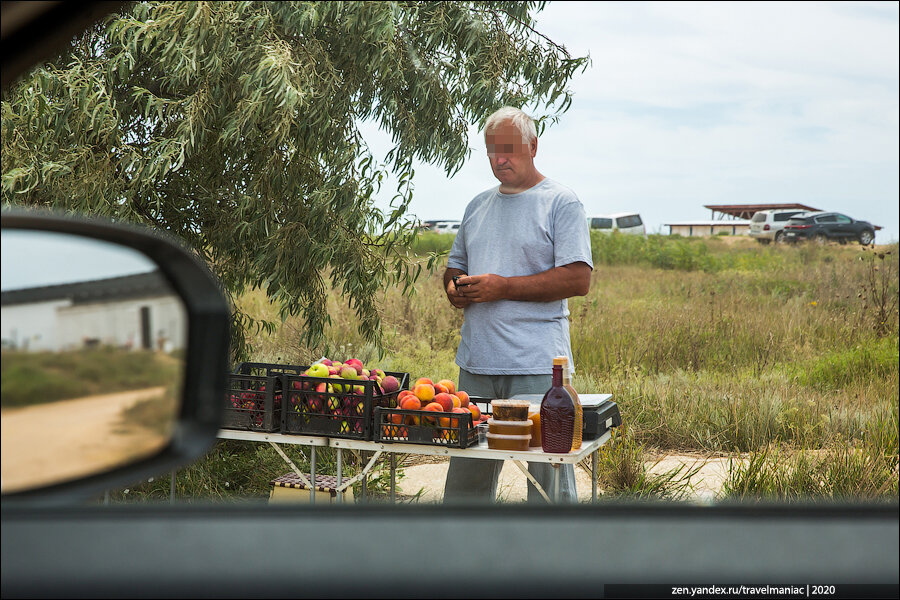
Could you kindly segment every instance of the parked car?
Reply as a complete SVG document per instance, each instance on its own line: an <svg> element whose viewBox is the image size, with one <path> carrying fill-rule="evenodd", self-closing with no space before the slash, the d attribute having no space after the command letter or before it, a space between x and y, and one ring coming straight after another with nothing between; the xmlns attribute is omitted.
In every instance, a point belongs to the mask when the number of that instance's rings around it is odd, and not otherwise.
<svg viewBox="0 0 900 600"><path fill-rule="evenodd" d="M460 221L438 221L431 230L438 233L457 233L460 227L461 223Z"/></svg>
<svg viewBox="0 0 900 600"><path fill-rule="evenodd" d="M796 215L804 213L804 210L794 209L772 209L770 210L763 210L755 213L751 219L749 229L749 235L762 244L767 244L773 241L777 243L783 242L783 231L789 220Z"/></svg>
<svg viewBox="0 0 900 600"><path fill-rule="evenodd" d="M864 246L873 243L875 238L875 228L870 222L853 219L843 214L834 212L814 212L800 214L792 217L784 229L783 234L786 242L795 242L805 240L814 240L820 243L824 243L828 241L838 241L842 243L849 241L857 241Z"/></svg>
<svg viewBox="0 0 900 600"><path fill-rule="evenodd" d="M645 227L640 215L637 213L616 213L608 215L596 215L588 218L588 224L590 229L597 230L608 233L615 231L619 231L626 234L631 234L646 235Z"/></svg>

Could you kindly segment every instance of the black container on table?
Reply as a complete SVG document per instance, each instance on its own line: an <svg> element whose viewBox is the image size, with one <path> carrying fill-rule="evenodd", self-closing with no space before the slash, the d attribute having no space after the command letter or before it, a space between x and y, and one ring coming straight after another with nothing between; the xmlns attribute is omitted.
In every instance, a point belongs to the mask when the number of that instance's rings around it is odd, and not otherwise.
<svg viewBox="0 0 900 600"><path fill-rule="evenodd" d="M228 377L229 384L225 399L225 408L222 427L227 429L248 430L264 432L277 432L281 425L282 402L285 385L284 377L288 374L300 374L305 368L300 366L245 362L239 364Z"/></svg>
<svg viewBox="0 0 900 600"><path fill-rule="evenodd" d="M384 372L386 376L394 376L400 384L399 390L385 394L375 380L356 380L314 377L302 375L285 375L286 400L282 409L281 432L285 434L295 434L369 440L373 440L373 429L374 409L378 407L392 408L396 406L398 391L409 388L409 373ZM301 367L303 372L308 367Z"/></svg>
<svg viewBox="0 0 900 600"><path fill-rule="evenodd" d="M374 432L376 441L388 443L394 442L419 444L458 448L465 448L477 445L477 429L473 427L471 413L467 414L379 407L375 409L375 423Z"/></svg>

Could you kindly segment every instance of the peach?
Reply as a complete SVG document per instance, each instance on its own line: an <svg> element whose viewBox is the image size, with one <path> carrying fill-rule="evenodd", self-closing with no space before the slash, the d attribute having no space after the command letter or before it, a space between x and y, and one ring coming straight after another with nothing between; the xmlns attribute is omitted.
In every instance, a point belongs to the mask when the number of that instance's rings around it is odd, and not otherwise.
<svg viewBox="0 0 900 600"><path fill-rule="evenodd" d="M434 396L433 401L441 405L443 411L447 412L451 412L453 408L452 396L448 393L439 393Z"/></svg>
<svg viewBox="0 0 900 600"><path fill-rule="evenodd" d="M423 384L433 385L434 382L431 379L422 377L416 380L413 386L414 387L418 385Z"/></svg>
<svg viewBox="0 0 900 600"><path fill-rule="evenodd" d="M436 393L449 393L449 389L447 388L443 385L439 383L438 383L433 384L433 385L436 391Z"/></svg>
<svg viewBox="0 0 900 600"><path fill-rule="evenodd" d="M399 392L397 397L398 401L409 395L414 395L412 391L408 390L404 389L406 390L402 390Z"/></svg>
<svg viewBox="0 0 900 600"><path fill-rule="evenodd" d="M394 424L401 424L404 416L398 413L393 413L391 414L390 415L390 422Z"/></svg>
<svg viewBox="0 0 900 600"><path fill-rule="evenodd" d="M440 403L432 402L424 406L423 410L428 411L439 412L443 412L443 408ZM425 422L433 425L437 422L434 417L428 417L424 417Z"/></svg>
<svg viewBox="0 0 900 600"><path fill-rule="evenodd" d="M471 414L467 408L458 407L454 407L452 412L454 413L466 415ZM465 424L469 422L469 419L461 418L461 423ZM474 418L472 422L474 425Z"/></svg>
<svg viewBox="0 0 900 600"><path fill-rule="evenodd" d="M468 393L460 390L455 392L455 396L459 397L461 403L461 407L465 407L469 406L470 401Z"/></svg>
<svg viewBox="0 0 900 600"><path fill-rule="evenodd" d="M462 407L460 398L455 394L451 393L450 395L452 400L453 406L454 408L458 408Z"/></svg>
<svg viewBox="0 0 900 600"><path fill-rule="evenodd" d="M469 404L466 408L472 413L473 417L473 422L479 421L482 415L480 410L476 404Z"/></svg>
<svg viewBox="0 0 900 600"><path fill-rule="evenodd" d="M453 381L448 379L443 379L437 382L437 383L447 388L449 394L455 393L455 385Z"/></svg>
<svg viewBox="0 0 900 600"><path fill-rule="evenodd" d="M451 419L448 415L448 417L442 417L438 419L438 423L440 427L446 428L457 427L458 425L458 418L454 418L451 423Z"/></svg>
<svg viewBox="0 0 900 600"><path fill-rule="evenodd" d="M404 410L420 410L422 406L421 402L415 395L410 395L403 398L400 403L400 408Z"/></svg>
<svg viewBox="0 0 900 600"><path fill-rule="evenodd" d="M430 402L435 396L435 390L432 384L425 383L415 385L413 392L415 396L424 403Z"/></svg>
<svg viewBox="0 0 900 600"><path fill-rule="evenodd" d="M404 421L406 425L415 426L419 426L421 422L420 417L410 415L406 415Z"/></svg>

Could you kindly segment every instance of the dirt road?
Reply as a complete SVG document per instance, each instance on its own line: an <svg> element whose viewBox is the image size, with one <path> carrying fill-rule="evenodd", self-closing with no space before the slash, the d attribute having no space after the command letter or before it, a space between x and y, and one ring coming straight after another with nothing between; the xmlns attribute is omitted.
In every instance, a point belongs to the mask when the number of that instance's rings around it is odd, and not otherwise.
<svg viewBox="0 0 900 600"><path fill-rule="evenodd" d="M651 473L661 474L681 467L681 473L686 473L690 470L697 469L696 474L690 478L691 491L687 499L700 502L711 501L718 495L727 475L729 458L717 457L708 457L686 454L670 454L647 462L647 467ZM420 494L418 502L441 502L443 497L443 488L449 462L445 460L410 466L403 468L403 476L398 482L398 493L408 499ZM505 461L498 484L497 499L502 502L523 502L527 495L527 486L526 479L516 466L509 461ZM591 498L591 483L590 474L579 466L575 469L577 493L580 502L589 502Z"/></svg>
<svg viewBox="0 0 900 600"><path fill-rule="evenodd" d="M149 456L167 444L167 436L147 428L127 423L124 412L139 402L158 397L162 398L165 393L164 386L124 392L86 397L19 408L7 408L0 410L0 451L2 455L2 488L4 493L76 477L110 468L138 456Z"/></svg>

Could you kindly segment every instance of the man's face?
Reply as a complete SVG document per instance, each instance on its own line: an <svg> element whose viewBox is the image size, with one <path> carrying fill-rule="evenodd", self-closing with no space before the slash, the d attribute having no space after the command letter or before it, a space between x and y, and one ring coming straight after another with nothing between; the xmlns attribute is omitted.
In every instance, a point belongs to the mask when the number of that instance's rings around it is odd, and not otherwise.
<svg viewBox="0 0 900 600"><path fill-rule="evenodd" d="M513 185L526 180L533 176L534 168L533 160L536 153L537 140L533 140L529 143L523 141L522 133L510 122L504 122L493 129L486 131L485 140L490 164L494 175L502 184Z"/></svg>

